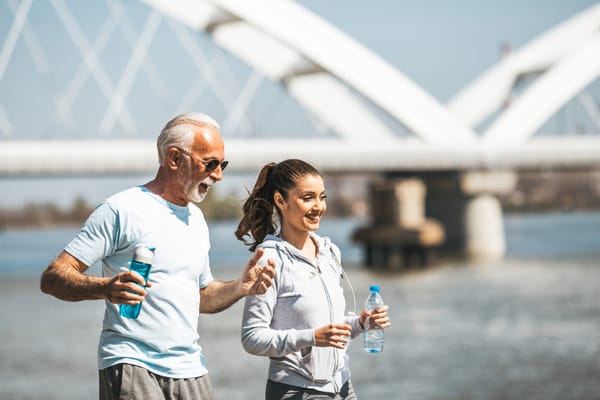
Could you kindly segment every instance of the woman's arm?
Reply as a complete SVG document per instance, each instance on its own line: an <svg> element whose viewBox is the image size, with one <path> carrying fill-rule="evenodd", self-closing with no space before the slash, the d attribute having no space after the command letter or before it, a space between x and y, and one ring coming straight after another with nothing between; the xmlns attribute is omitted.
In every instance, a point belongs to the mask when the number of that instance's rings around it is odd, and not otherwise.
<svg viewBox="0 0 600 400"><path fill-rule="evenodd" d="M258 296L246 297L242 321L242 345L247 352L254 355L274 357L281 357L306 347L311 347L314 343L314 336L313 329L293 329L277 330L270 327L277 301L277 290L273 285L265 294Z"/></svg>

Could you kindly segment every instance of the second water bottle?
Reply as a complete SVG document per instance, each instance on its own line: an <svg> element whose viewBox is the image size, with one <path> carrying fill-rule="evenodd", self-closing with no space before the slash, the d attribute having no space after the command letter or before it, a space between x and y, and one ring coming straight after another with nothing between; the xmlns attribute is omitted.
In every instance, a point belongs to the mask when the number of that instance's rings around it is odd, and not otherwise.
<svg viewBox="0 0 600 400"><path fill-rule="evenodd" d="M384 330L370 318L366 319L363 334L363 349L369 353L378 353L383 351L384 341ZM379 286L374 285L370 287L370 292L365 304L365 309L371 311L372 311L383 306L384 304L383 300L380 294L380 290Z"/></svg>

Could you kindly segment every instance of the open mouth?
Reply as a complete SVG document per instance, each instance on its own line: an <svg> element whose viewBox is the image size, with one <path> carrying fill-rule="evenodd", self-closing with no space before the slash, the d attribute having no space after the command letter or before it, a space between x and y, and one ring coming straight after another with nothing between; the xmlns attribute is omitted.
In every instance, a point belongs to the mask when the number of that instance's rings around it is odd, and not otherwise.
<svg viewBox="0 0 600 400"><path fill-rule="evenodd" d="M321 216L319 213L318 215L314 214L309 214L305 217L310 221L314 223L318 223L320 220Z"/></svg>
<svg viewBox="0 0 600 400"><path fill-rule="evenodd" d="M199 189L200 191L205 193L209 191L216 182L212 179L209 177L205 178L207 179L202 180L199 184Z"/></svg>

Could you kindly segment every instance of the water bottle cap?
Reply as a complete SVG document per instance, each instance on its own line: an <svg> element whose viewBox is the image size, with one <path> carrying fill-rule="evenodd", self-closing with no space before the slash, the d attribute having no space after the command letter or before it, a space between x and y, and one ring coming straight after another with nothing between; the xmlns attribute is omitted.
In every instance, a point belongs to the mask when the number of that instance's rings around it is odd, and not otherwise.
<svg viewBox="0 0 600 400"><path fill-rule="evenodd" d="M153 263L154 253L155 248L148 248L144 246L139 246L135 248L133 259L140 262L147 264L151 264Z"/></svg>
<svg viewBox="0 0 600 400"><path fill-rule="evenodd" d="M370 291L378 292L379 294L380 290L380 287L377 285L374 285L370 286Z"/></svg>

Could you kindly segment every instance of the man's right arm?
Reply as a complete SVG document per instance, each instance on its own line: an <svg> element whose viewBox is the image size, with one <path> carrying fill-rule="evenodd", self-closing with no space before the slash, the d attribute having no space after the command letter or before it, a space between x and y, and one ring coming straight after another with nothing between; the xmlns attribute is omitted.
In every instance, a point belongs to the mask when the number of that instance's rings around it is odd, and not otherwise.
<svg viewBox="0 0 600 400"><path fill-rule="evenodd" d="M99 299L104 299L116 304L136 304L145 297L146 291L135 283L145 284L144 280L139 274L130 271L122 272L110 278L97 277L83 274L89 267L66 251L62 251L50 264L42 274L40 284L42 292L66 301L75 301ZM152 285L148 281L147 288Z"/></svg>

